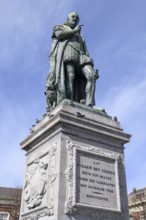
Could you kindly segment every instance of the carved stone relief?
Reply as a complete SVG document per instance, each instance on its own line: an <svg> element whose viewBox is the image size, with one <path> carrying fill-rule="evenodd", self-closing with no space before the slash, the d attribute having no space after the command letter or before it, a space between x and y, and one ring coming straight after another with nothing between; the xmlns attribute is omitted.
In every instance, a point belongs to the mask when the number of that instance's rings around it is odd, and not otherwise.
<svg viewBox="0 0 146 220"><path fill-rule="evenodd" d="M54 198L55 182L57 174L56 167L56 157L57 143L54 143L44 155L41 155L41 152L36 156L34 161L31 160L27 165L27 170L25 178L24 193L24 197L23 212L22 217L24 220L31 219L38 219L39 217L40 216L45 215L49 215L49 216L54 214Z"/></svg>
<svg viewBox="0 0 146 220"><path fill-rule="evenodd" d="M46 192L47 178L47 173L48 163L42 159L39 159L35 160L31 167L31 171L30 171L26 173L24 189L24 199L26 203L26 205L29 210L34 208L38 206L42 203L42 200Z"/></svg>

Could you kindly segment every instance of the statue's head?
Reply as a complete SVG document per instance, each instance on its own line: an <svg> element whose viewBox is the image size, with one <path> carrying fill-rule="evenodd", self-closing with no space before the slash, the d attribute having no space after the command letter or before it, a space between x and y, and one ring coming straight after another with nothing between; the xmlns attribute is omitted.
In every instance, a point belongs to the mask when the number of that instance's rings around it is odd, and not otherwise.
<svg viewBox="0 0 146 220"><path fill-rule="evenodd" d="M72 12L68 14L67 23L73 28L74 28L78 25L79 21L79 16L76 12Z"/></svg>

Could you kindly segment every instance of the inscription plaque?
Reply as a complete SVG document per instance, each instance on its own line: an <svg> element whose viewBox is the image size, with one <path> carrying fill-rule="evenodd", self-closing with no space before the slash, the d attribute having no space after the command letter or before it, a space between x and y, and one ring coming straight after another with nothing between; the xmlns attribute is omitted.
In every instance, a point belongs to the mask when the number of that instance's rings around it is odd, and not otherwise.
<svg viewBox="0 0 146 220"><path fill-rule="evenodd" d="M92 207L105 209L117 211L120 211L119 193L118 182L118 173L117 160L109 157L103 156L93 153L80 150L76 150L76 161L75 174L76 178L75 185L75 204L79 205L80 206L88 206Z"/></svg>

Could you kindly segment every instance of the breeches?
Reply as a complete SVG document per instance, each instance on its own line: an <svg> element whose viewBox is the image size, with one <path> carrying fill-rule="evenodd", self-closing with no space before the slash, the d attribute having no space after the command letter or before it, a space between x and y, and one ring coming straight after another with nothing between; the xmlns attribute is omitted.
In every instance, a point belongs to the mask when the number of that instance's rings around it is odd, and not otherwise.
<svg viewBox="0 0 146 220"><path fill-rule="evenodd" d="M65 64L68 63L72 63L79 67L83 67L83 66L88 64L93 66L93 62L90 58L90 57L85 54L81 51L80 51L77 49L76 49L69 45L67 45L64 52L64 57L63 59Z"/></svg>

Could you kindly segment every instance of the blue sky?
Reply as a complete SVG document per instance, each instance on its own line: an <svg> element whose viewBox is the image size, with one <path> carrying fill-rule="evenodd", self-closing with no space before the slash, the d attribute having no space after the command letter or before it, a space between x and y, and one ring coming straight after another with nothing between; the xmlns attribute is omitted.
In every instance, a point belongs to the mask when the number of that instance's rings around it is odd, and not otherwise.
<svg viewBox="0 0 146 220"><path fill-rule="evenodd" d="M25 152L20 149L19 143L29 134L29 130L35 122L36 118L41 119L45 111L46 103L44 93L45 83L49 67L48 57L51 45L51 39L52 29L54 25L63 23L66 19L68 13L74 11L78 12L80 16L80 24L85 24L82 28L82 33L86 41L90 56L93 58L95 65L99 70L100 77L96 85L96 106L105 108L108 114L112 116L117 116L125 132L132 134L131 142L125 145L125 159L128 191L130 192L134 187L139 188L146 186L146 106L146 21L146 0L91 0L36 0L32 1L28 0L0 0L0 7L0 99L1 103L0 114L0 186L15 187L23 185L25 158Z"/></svg>

